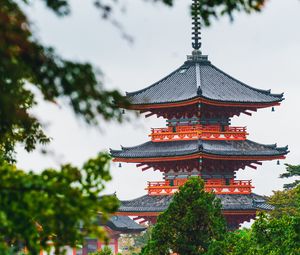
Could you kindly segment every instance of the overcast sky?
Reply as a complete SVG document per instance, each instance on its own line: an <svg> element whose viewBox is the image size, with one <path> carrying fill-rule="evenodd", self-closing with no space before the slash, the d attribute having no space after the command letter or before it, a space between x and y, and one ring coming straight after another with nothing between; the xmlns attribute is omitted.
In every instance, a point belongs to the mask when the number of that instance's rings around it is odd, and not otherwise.
<svg viewBox="0 0 300 255"><path fill-rule="evenodd" d="M276 161L266 162L256 170L247 168L238 172L238 179L253 179L256 193L269 195L273 190L280 189L285 181L277 178L284 170L284 163L300 164L300 109L299 105L300 85L300 0L269 0L263 13L250 15L239 14L232 23L225 17L213 23L211 27L202 30L202 50L213 64L234 77L252 86L263 89L271 89L275 93L284 92L286 100L273 112L269 109L260 110L251 117L245 116L233 119L233 125L248 126L249 139L260 143L271 144L276 143L280 146L289 145L290 153L278 167ZM173 8L164 7L160 4L151 4L141 0L123 0L127 5L126 13L116 16L123 23L124 28L134 39L134 43L130 44L122 38L120 31L101 19L98 11L86 0L72 0L73 13L70 17L59 19L40 4L33 5L28 11L39 39L48 45L54 46L59 53L68 59L85 61L89 61L105 73L106 88L117 88L123 92L141 89L160 79L181 65L186 59L186 55L191 54L191 22L188 5L192 1L177 1ZM56 167L60 164L68 162L79 165L102 150L119 149L120 145L127 146L134 146L147 141L151 127L163 127L166 123L153 117L147 119L141 118L125 125L102 123L99 128L88 127L73 114L62 101L61 107L43 103L34 111L47 126L47 134L53 138L49 149L54 151L55 155L46 157L36 152L29 154L20 149L18 155L18 166L28 170L38 170L48 167ZM131 199L145 194L144 189L148 180L161 180L161 173L150 170L143 172L132 164L123 164L120 169L117 164L112 164L111 172L114 180L108 184L106 193L116 192L121 199Z"/></svg>

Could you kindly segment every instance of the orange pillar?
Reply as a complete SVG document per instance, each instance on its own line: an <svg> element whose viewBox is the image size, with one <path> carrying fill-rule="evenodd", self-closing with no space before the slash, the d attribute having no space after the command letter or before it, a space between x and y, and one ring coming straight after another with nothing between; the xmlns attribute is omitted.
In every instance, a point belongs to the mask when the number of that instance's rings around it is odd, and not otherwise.
<svg viewBox="0 0 300 255"><path fill-rule="evenodd" d="M100 251L101 249L102 244L98 239L97 244L97 250Z"/></svg>
<svg viewBox="0 0 300 255"><path fill-rule="evenodd" d="M119 253L118 252L118 238L115 238L114 240L114 244L115 254Z"/></svg>

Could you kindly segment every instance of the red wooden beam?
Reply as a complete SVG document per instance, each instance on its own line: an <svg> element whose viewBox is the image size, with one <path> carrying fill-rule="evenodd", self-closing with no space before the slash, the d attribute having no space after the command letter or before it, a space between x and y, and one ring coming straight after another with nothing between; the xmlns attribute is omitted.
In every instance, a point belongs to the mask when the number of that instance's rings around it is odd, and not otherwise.
<svg viewBox="0 0 300 255"><path fill-rule="evenodd" d="M257 167L250 164L246 166L248 166L249 167L256 170L257 168Z"/></svg>
<svg viewBox="0 0 300 255"><path fill-rule="evenodd" d="M135 221L141 219L142 219L144 218L140 216L137 216L133 217L134 222Z"/></svg>
<svg viewBox="0 0 300 255"><path fill-rule="evenodd" d="M252 115L253 114L246 111L241 112L247 115L252 116Z"/></svg>
<svg viewBox="0 0 300 255"><path fill-rule="evenodd" d="M141 221L140 220L139 224L142 224L148 221L148 219L145 219Z"/></svg>
<svg viewBox="0 0 300 255"><path fill-rule="evenodd" d="M146 166L148 167L143 167L142 170L143 171L150 169L152 166Z"/></svg>
<svg viewBox="0 0 300 255"><path fill-rule="evenodd" d="M147 118L155 114L155 113L152 112L147 114L144 116Z"/></svg>
<svg viewBox="0 0 300 255"><path fill-rule="evenodd" d="M257 112L257 108L249 108L248 110L255 112Z"/></svg>
<svg viewBox="0 0 300 255"><path fill-rule="evenodd" d="M285 155L264 156L263 155L259 156L231 156L217 155L202 153L194 153L196 154L184 155L185 156L164 157L142 158L115 158L114 157L113 162L130 162L134 163L141 162L152 162L173 161L185 160L194 159L199 159L199 157L210 159L228 160L237 161L235 160L246 161L259 161L266 160L281 159L285 159Z"/></svg>

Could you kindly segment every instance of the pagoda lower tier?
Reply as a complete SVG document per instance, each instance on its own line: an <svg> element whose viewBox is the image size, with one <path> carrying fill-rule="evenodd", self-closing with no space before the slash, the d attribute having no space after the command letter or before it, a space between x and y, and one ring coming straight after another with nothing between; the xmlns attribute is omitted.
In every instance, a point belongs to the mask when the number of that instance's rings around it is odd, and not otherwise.
<svg viewBox="0 0 300 255"><path fill-rule="evenodd" d="M148 182L146 189L149 193L142 197L128 201L122 201L118 213L120 215L134 216L136 220L147 221L155 223L157 216L167 208L174 194L186 181L190 176L200 176L205 182L205 190L208 192L214 192L217 197L221 199L222 207L222 212L227 221L229 229L235 229L239 227L241 223L254 219L258 210L268 210L273 209L266 202L264 198L252 193L252 184L250 180L235 180L235 172L239 169L243 169L248 166L256 169L256 165L261 165L264 160L284 159L288 151L288 147L279 147L275 144L271 145L260 144L249 140L206 140L198 139L196 140L150 141L140 145L132 147L124 147L120 150L111 150L111 154L114 158L115 162L137 163L137 166L145 170L152 168L162 172L164 180L155 182Z"/></svg>
<svg viewBox="0 0 300 255"><path fill-rule="evenodd" d="M230 230L237 229L244 222L249 221L255 218L258 211L266 211L274 209L272 206L266 203L266 198L253 193L247 195L243 194L243 195L236 194L232 195L226 194L217 194L216 197L220 199L222 207L222 212L227 222L228 227ZM141 224L147 222L151 224L155 224L159 214L166 210L172 200L173 196L168 195L164 195L154 196L148 194L137 198L132 200L120 201L120 206L118 210L117 215L124 215L129 216Z"/></svg>

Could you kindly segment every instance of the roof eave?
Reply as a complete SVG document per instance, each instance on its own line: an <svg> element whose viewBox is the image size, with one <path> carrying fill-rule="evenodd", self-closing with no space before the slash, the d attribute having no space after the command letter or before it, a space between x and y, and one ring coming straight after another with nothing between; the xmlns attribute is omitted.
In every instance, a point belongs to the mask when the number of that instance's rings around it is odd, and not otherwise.
<svg viewBox="0 0 300 255"><path fill-rule="evenodd" d="M278 100L271 101L265 102L254 102L248 101L250 102L240 101L229 101L215 100L201 96L196 96L198 97L188 98L190 99L168 102L164 102L142 103L136 103L132 102L127 106L119 106L126 108L124 109L137 110L153 109L160 108L166 108L177 107L195 104L198 103L202 103L210 105L226 107L226 106L231 107L244 107L259 108L263 108L275 106L280 104L284 99L285 98L278 98Z"/></svg>
<svg viewBox="0 0 300 255"><path fill-rule="evenodd" d="M240 155L217 154L201 153L191 154L176 156L164 156L150 157L146 157L122 156L122 157L115 155L111 155L114 157L113 162L135 163L146 162L172 161L177 160L185 160L199 158L200 156L204 158L212 159L227 160L257 160L261 161L268 160L285 159L285 155L290 151L284 151L283 153L270 155L244 155L238 154Z"/></svg>

